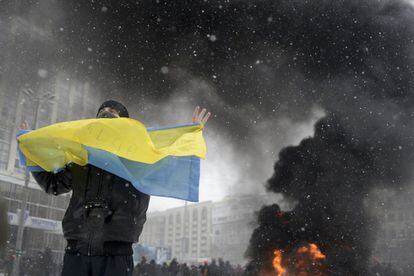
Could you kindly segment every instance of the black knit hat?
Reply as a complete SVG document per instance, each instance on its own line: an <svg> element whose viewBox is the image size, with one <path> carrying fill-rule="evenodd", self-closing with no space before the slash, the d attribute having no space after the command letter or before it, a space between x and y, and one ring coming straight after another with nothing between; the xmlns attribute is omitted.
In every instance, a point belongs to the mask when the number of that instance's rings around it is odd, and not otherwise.
<svg viewBox="0 0 414 276"><path fill-rule="evenodd" d="M97 116L98 115L100 110L106 107L109 107L114 109L119 113L120 117L129 117L128 111L124 105L114 100L108 100L103 103L102 104L98 110Z"/></svg>

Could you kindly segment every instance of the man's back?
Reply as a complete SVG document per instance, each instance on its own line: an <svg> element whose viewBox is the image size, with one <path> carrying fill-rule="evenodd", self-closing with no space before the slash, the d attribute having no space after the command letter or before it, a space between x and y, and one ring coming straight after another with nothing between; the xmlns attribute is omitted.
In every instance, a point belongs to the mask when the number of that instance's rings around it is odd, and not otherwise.
<svg viewBox="0 0 414 276"><path fill-rule="evenodd" d="M90 276L122 275L131 276L133 270L132 243L137 242L146 219L146 213L149 203L150 196L138 191L126 180L92 165L81 166L71 163L58 173L42 172L32 172L33 176L42 188L48 193L56 195L73 191L69 206L62 222L64 235L68 242L66 250L62 272L63 276L81 275ZM127 109L119 102L112 100L107 100L99 107L96 118L112 118L129 117ZM201 109L197 106L193 114L193 123L206 123L211 113L206 113L206 109ZM29 129L26 121L19 127L23 129Z"/></svg>
<svg viewBox="0 0 414 276"><path fill-rule="evenodd" d="M132 254L132 243L137 242L146 219L146 213L149 202L149 196L138 191L127 181L92 165L81 166L71 163L63 170L55 174L47 172L32 172L33 176L39 184L46 192L57 195L66 192L73 191L69 205L62 222L64 236L68 241L67 252L78 252L85 255L127 255Z"/></svg>

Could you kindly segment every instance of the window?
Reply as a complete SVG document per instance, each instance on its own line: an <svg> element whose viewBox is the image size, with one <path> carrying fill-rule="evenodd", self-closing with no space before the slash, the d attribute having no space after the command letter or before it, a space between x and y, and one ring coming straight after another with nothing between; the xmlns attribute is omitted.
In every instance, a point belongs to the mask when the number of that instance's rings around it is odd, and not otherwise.
<svg viewBox="0 0 414 276"><path fill-rule="evenodd" d="M205 207L202 209L202 213L201 217L203 220L207 219L207 210Z"/></svg>
<svg viewBox="0 0 414 276"><path fill-rule="evenodd" d="M9 194L11 184L7 182L1 182L0 185L0 190L1 194L5 196Z"/></svg>
<svg viewBox="0 0 414 276"><path fill-rule="evenodd" d="M9 146L10 146L9 142L4 140L0 140L0 170L5 170L7 169L9 154Z"/></svg>

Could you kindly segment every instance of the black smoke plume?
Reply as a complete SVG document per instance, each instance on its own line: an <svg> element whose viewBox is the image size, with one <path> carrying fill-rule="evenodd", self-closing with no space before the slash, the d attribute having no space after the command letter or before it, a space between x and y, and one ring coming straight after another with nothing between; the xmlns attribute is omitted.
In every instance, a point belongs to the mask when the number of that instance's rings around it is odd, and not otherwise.
<svg viewBox="0 0 414 276"><path fill-rule="evenodd" d="M396 188L403 184L401 177L405 172L400 170L401 154L395 154L396 149L376 148L366 139L362 142L343 128L344 122L332 114L316 123L314 137L302 141L299 146L282 149L279 160L274 166L275 173L268 182L268 189L274 192L283 194L299 202L292 211L283 213L277 205L264 207L259 214L259 226L252 236L248 254L253 260L250 265L258 271L271 264L273 251L278 248L288 252L305 243L315 243L327 257L326 264L329 275L369 275L370 254L378 225L373 217L368 214L366 201L373 187L380 187L381 183ZM388 148L394 145L383 136L381 140Z"/></svg>
<svg viewBox="0 0 414 276"><path fill-rule="evenodd" d="M251 260L248 270L253 273L272 270L273 250L280 249L288 253L305 243L315 243L327 257L325 263L328 275L366 275L370 274L371 252L378 227L376 220L367 210L367 201L373 189L384 187L402 191L411 179L410 169L413 165L413 69L412 65L413 41L412 28L400 23L413 21L404 16L409 8L404 3L395 1L341 1L329 4L319 0L319 7L313 6L309 12L304 12L305 4L300 6L301 13L300 22L310 22L305 30L297 29L291 45L299 45L300 53L307 52L301 63L305 60L311 78L319 80L324 88L316 94L328 114L316 124L314 136L303 140L298 146L287 147L281 151L274 167L274 173L267 183L268 191L280 193L298 202L294 210L283 213L277 205L264 207L258 214L259 227L254 231L246 254ZM315 54L310 53L309 49L315 49ZM306 58L318 56L312 60ZM397 46L391 50L390 45Z"/></svg>

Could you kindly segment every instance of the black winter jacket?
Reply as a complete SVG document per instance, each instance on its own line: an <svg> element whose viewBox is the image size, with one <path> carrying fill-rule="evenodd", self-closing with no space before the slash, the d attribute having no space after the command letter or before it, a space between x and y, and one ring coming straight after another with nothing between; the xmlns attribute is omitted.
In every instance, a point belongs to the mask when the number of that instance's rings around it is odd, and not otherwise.
<svg viewBox="0 0 414 276"><path fill-rule="evenodd" d="M132 255L132 243L137 242L146 220L146 212L148 207L150 196L136 190L131 183L117 176L92 165L81 166L71 163L58 173L48 172L32 172L33 176L39 185L48 193L58 195L73 190L70 202L63 219L62 224L64 237L68 240L67 252L77 252L87 255Z"/></svg>

